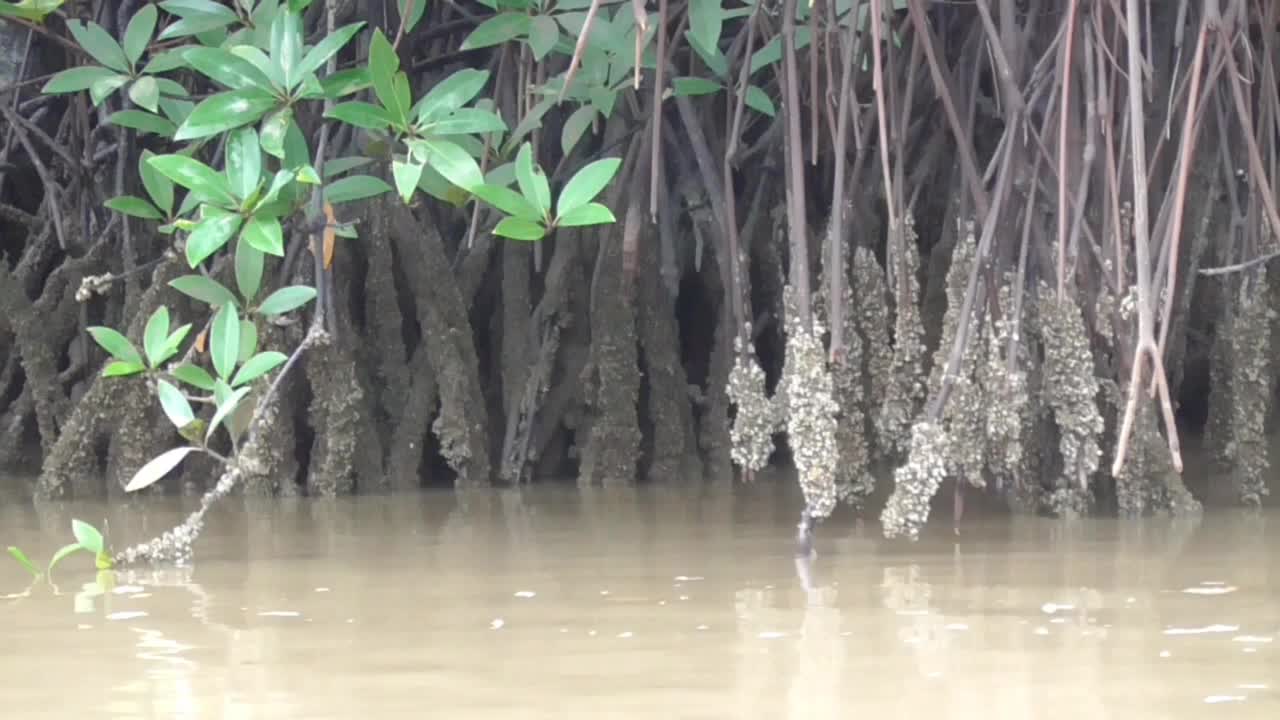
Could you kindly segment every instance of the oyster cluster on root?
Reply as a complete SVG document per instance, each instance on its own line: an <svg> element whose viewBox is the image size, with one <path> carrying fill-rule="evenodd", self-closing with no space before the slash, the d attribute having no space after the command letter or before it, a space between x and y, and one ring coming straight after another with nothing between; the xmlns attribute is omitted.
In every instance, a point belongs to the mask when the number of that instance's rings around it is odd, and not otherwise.
<svg viewBox="0 0 1280 720"><path fill-rule="evenodd" d="M884 535L888 538L904 537L915 540L928 518L930 502L946 476L946 459L950 452L950 441L944 429L938 424L927 422L919 422L911 429L911 443L907 462L895 470L894 477L895 483L894 490L881 514L881 521Z"/></svg>
<svg viewBox="0 0 1280 720"><path fill-rule="evenodd" d="M727 391L730 401L737 409L730 431L731 441L731 458L735 464L753 473L765 467L774 449L773 435L778 427L778 420L774 401L767 395L765 374L753 351L743 352L740 338L735 338L735 364L730 372Z"/></svg>
<svg viewBox="0 0 1280 720"><path fill-rule="evenodd" d="M1099 382L1095 373L1093 356L1082 314L1074 299L1068 295L1060 301L1043 281L1038 289L1038 312L1045 355L1042 392L1058 429L1062 471L1048 499L1049 509L1056 514L1078 513L1087 510L1089 483L1099 467L1101 455L1100 442L1104 424L1097 402Z"/></svg>
<svg viewBox="0 0 1280 720"><path fill-rule="evenodd" d="M820 520L830 515L836 503L836 468L840 460L836 443L836 415L838 407L834 398L833 380L827 366L824 348L820 340L821 327L808 327L799 316L794 290L789 284L784 290L784 302L786 306L786 353L780 389L785 406L785 426L806 505L805 514L806 519Z"/></svg>
<svg viewBox="0 0 1280 720"><path fill-rule="evenodd" d="M1231 376L1228 456L1230 460L1237 493L1241 502L1257 506L1270 493L1266 485L1266 476L1269 465L1265 426L1272 394L1271 341L1271 324L1274 313L1270 306L1269 280L1266 269L1262 267L1253 279L1254 283L1241 283L1230 338Z"/></svg>
<svg viewBox="0 0 1280 720"><path fill-rule="evenodd" d="M970 309L969 332L973 337L966 343L957 368L948 367L948 360L960 326L965 293L977 259L977 251L973 223L969 222L954 247L946 280L947 309L944 314L940 342L935 351L928 389L931 396L941 390L949 375L953 386L950 399L943 411L942 418L946 435L964 440L949 445L949 453L944 462L949 474L975 487L985 487L984 471L986 454L986 419L988 402L980 385L979 369L983 365L981 355L987 348L981 337L982 327L977 320L978 302Z"/></svg>
<svg viewBox="0 0 1280 720"><path fill-rule="evenodd" d="M920 286L917 274L920 262L912 216L908 213L902 221L901 237L891 238L888 251L889 279L889 293L894 299L894 344L884 401L879 410L876 426L879 444L887 456L904 455L911 449L910 427L925 397L925 388L921 370L925 351L923 326L919 304Z"/></svg>

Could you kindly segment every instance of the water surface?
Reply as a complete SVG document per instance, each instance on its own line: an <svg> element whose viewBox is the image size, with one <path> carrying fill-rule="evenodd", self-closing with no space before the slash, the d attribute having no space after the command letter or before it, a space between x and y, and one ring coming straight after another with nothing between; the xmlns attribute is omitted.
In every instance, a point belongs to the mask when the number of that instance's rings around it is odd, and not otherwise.
<svg viewBox="0 0 1280 720"><path fill-rule="evenodd" d="M860 526L843 510L821 529L816 560L798 567L788 546L797 507L795 493L762 484L752 488L645 489L587 492L563 489L277 501L228 500L211 515L192 567L119 574L115 588L98 595L89 558L77 557L55 571L55 587L28 584L17 564L0 562L0 689L4 717L25 718L821 718L1280 718L1280 565L1270 550L1280 539L1277 513L1211 509L1199 521L1092 519L1074 522L970 514L958 538L943 527L913 545L882 541L874 525ZM42 560L68 539L71 516L109 525L115 544L145 539L181 519L190 501L147 499L128 507L0 505L0 546L17 543Z"/></svg>

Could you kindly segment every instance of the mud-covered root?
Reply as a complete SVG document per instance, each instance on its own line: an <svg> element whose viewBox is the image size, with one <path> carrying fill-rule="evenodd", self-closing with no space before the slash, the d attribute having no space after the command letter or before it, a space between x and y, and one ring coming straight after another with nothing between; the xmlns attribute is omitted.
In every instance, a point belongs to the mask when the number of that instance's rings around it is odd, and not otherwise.
<svg viewBox="0 0 1280 720"><path fill-rule="evenodd" d="M1044 283L1040 283L1038 307L1041 321L1041 333L1045 348L1043 392L1058 430L1062 472L1048 500L1051 512L1061 515L1079 513L1087 510L1091 479L1098 470L1101 454L1100 440L1104 425L1098 405L1099 381L1095 374L1093 356L1082 315L1074 299L1069 297L1060 302Z"/></svg>
<svg viewBox="0 0 1280 720"><path fill-rule="evenodd" d="M907 462L894 472L895 488L881 514L882 531L886 538L906 537L911 540L916 540L928 518L931 500L936 493L947 473L945 462L951 451L948 446L950 441L941 425L922 420L912 428L910 449Z"/></svg>
<svg viewBox="0 0 1280 720"><path fill-rule="evenodd" d="M1228 455L1232 463L1232 473L1239 500L1246 505L1261 505L1263 498L1269 494L1266 479L1269 463L1265 426L1272 398L1271 327L1272 313L1268 288L1269 279L1267 269L1259 269L1253 283L1242 283L1238 294L1235 318L1230 337L1231 371L1231 394Z"/></svg>

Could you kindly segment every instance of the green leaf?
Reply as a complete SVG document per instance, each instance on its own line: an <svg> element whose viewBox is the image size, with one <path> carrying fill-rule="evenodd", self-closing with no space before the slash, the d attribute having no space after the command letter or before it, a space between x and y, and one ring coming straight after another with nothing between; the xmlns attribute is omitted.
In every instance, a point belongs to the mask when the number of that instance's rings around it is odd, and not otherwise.
<svg viewBox="0 0 1280 720"><path fill-rule="evenodd" d="M496 208L512 216L534 222L543 219L544 214L527 199L520 194L506 187L488 184L482 184L472 189L472 193L477 197Z"/></svg>
<svg viewBox="0 0 1280 720"><path fill-rule="evenodd" d="M148 62L141 71L144 74L159 74L186 67L187 63L182 54L188 49L184 46L153 54Z"/></svg>
<svg viewBox="0 0 1280 720"><path fill-rule="evenodd" d="M394 123L401 124L407 123L407 107L400 106L395 88L395 75L399 67L399 59L394 49L380 29L375 31L371 44L369 60L371 78L376 95Z"/></svg>
<svg viewBox="0 0 1280 720"><path fill-rule="evenodd" d="M223 400L219 402L218 406L206 432L206 442L229 415L234 412L241 401L250 392L251 388L243 387L236 390Z"/></svg>
<svg viewBox="0 0 1280 720"><path fill-rule="evenodd" d="M559 216L556 220L557 227L569 227L614 223L617 219L609 208L601 204L592 202L575 208L570 211Z"/></svg>
<svg viewBox="0 0 1280 720"><path fill-rule="evenodd" d="M351 101L335 106L325 113L325 117L333 118L357 127L369 130L384 130L393 122L384 108L372 104L360 101Z"/></svg>
<svg viewBox="0 0 1280 720"><path fill-rule="evenodd" d="M268 351L255 355L247 360L237 373L231 382L232 387L238 387L248 383L264 375L284 363L288 359L282 352Z"/></svg>
<svg viewBox="0 0 1280 720"><path fill-rule="evenodd" d="M465 190L471 191L477 186L483 184L483 175L475 159L458 145L450 141L435 139L424 139L419 142L429 164L451 183Z"/></svg>
<svg viewBox="0 0 1280 720"><path fill-rule="evenodd" d="M163 219L163 215L144 199L133 196L125 195L112 198L104 202L104 206L117 212L134 217L146 219Z"/></svg>
<svg viewBox="0 0 1280 720"><path fill-rule="evenodd" d="M90 96L92 104L96 107L102 103L105 99L118 89L126 84L129 80L128 75L113 75L100 78L94 81L90 87Z"/></svg>
<svg viewBox="0 0 1280 720"><path fill-rule="evenodd" d="M400 17L406 34L412 31L421 19L424 14L428 0L397 0L397 5Z"/></svg>
<svg viewBox="0 0 1280 720"><path fill-rule="evenodd" d="M8 546L7 550L10 555L34 577L38 578L42 574L30 560L21 549L14 546Z"/></svg>
<svg viewBox="0 0 1280 720"><path fill-rule="evenodd" d="M393 177L397 191L405 203L409 203L416 188L423 171L424 165L420 163L411 163L393 159L392 166Z"/></svg>
<svg viewBox="0 0 1280 720"><path fill-rule="evenodd" d="M516 217L508 217L499 222L493 231L495 235L517 240L530 241L536 241L542 239L546 233L546 229L538 223Z"/></svg>
<svg viewBox="0 0 1280 720"><path fill-rule="evenodd" d="M560 36L560 27L552 17L545 15L539 15L532 18L528 34L528 43L535 61L541 61L554 47Z"/></svg>
<svg viewBox="0 0 1280 720"><path fill-rule="evenodd" d="M157 364L165 362L175 355L176 355L183 341L189 333L192 327L191 323L186 323L172 332L165 341L163 348L157 359Z"/></svg>
<svg viewBox="0 0 1280 720"><path fill-rule="evenodd" d="M122 334L112 328L100 326L86 328L97 344L109 353L114 358L126 363L142 364L142 358L138 352Z"/></svg>
<svg viewBox="0 0 1280 720"><path fill-rule="evenodd" d="M548 97L534 105L526 114L507 139L504 145L504 154L523 140L526 135L541 127L541 121L543 117L555 103L556 97Z"/></svg>
<svg viewBox="0 0 1280 720"><path fill-rule="evenodd" d="M234 369L239 353L240 327L234 303L228 303L223 305L214 318L210 339L210 353L215 370L220 378L227 380Z"/></svg>
<svg viewBox="0 0 1280 720"><path fill-rule="evenodd" d="M523 13L505 12L494 16L483 22L473 30L461 44L460 50L464 51L493 46L512 40L529 32L531 24L529 16Z"/></svg>
<svg viewBox="0 0 1280 720"><path fill-rule="evenodd" d="M143 133L153 133L167 138L172 136L176 131L176 124L160 116L134 109L127 109L113 113L106 119L111 123L121 127L127 127Z"/></svg>
<svg viewBox="0 0 1280 720"><path fill-rule="evenodd" d="M317 290L313 287L297 285L280 288L264 299L257 309L258 313L266 316L281 315L291 311L305 304L315 298Z"/></svg>
<svg viewBox="0 0 1280 720"><path fill-rule="evenodd" d="M262 123L260 142L262 150L279 159L283 159L285 155L284 144L288 130L293 118L292 108L287 107L276 111L268 116Z"/></svg>
<svg viewBox="0 0 1280 720"><path fill-rule="evenodd" d="M199 161L187 156L178 154L152 156L147 162L163 175L179 185L190 190L201 200L226 208L236 207L237 203L231 192L226 177Z"/></svg>
<svg viewBox="0 0 1280 720"><path fill-rule="evenodd" d="M264 264L264 253L245 240L242 236L237 244L234 258L236 283L239 290L246 303L251 302L260 289Z"/></svg>
<svg viewBox="0 0 1280 720"><path fill-rule="evenodd" d="M286 89L292 89L302 77L299 68L302 58L302 31L300 14L290 11L276 13L271 25L271 57L282 71Z"/></svg>
<svg viewBox="0 0 1280 720"><path fill-rule="evenodd" d="M157 396L166 415L175 428L181 429L193 420L195 416L189 402L180 390L174 385L163 379L157 379L156 384Z"/></svg>
<svg viewBox="0 0 1280 720"><path fill-rule="evenodd" d="M202 206L203 218L186 239L186 256L190 267L195 268L223 247L239 229L242 223L242 218L239 214L206 204Z"/></svg>
<svg viewBox="0 0 1280 720"><path fill-rule="evenodd" d="M563 126L561 136L561 150L567 156L579 141L584 133L591 125L598 111L592 105L583 105L573 112L566 120Z"/></svg>
<svg viewBox="0 0 1280 720"><path fill-rule="evenodd" d="M134 492L146 488L160 480L180 464L187 455L197 449L193 447L179 447L167 451L148 462L136 472L125 488L126 492Z"/></svg>
<svg viewBox="0 0 1280 720"><path fill-rule="evenodd" d="M484 87L490 76L489 71L467 68L455 72L432 87L430 91L419 100L413 110L413 114L421 123L449 115L471 101Z"/></svg>
<svg viewBox="0 0 1280 720"><path fill-rule="evenodd" d="M8 16L17 17L37 23L42 23L47 15L51 14L64 4L65 0L20 0L15 3L0 1L0 17Z"/></svg>
<svg viewBox="0 0 1280 720"><path fill-rule="evenodd" d="M143 364L133 362L111 361L104 369L102 373L102 377L119 377L131 375L139 373L147 369Z"/></svg>
<svg viewBox="0 0 1280 720"><path fill-rule="evenodd" d="M82 548L94 554L100 553L104 551L104 540L99 530L93 526L77 519L72 519L72 532Z"/></svg>
<svg viewBox="0 0 1280 720"><path fill-rule="evenodd" d="M166 215L172 212L174 198L173 193L174 186L172 181L150 163L150 159L156 156L151 150L143 149L138 164L140 177L145 188L153 203Z"/></svg>
<svg viewBox="0 0 1280 720"><path fill-rule="evenodd" d="M718 47L721 34L724 12L721 6L721 0L690 0L688 8L689 32L704 48L710 49Z"/></svg>
<svg viewBox="0 0 1280 720"><path fill-rule="evenodd" d="M346 70L341 70L322 79L321 84L326 98L335 100L360 91L371 86L371 79L368 67L363 66Z"/></svg>
<svg viewBox="0 0 1280 720"><path fill-rule="evenodd" d="M235 303L236 299L229 289L217 281L203 275L191 274L175 278L167 283L171 287L187 296L214 307L219 307L228 303Z"/></svg>
<svg viewBox="0 0 1280 720"><path fill-rule="evenodd" d="M549 213L551 206L551 197L549 183L541 168L534 162L532 148L529 143L524 143L518 153L515 165L517 183L523 196L538 209L540 217L544 217Z"/></svg>
<svg viewBox="0 0 1280 720"><path fill-rule="evenodd" d="M174 135L174 139L179 141L204 138L238 127L255 122L268 111L277 106L278 100L273 96L255 87L216 94L203 100L193 109Z"/></svg>
<svg viewBox="0 0 1280 720"><path fill-rule="evenodd" d="M183 56L189 65L208 77L232 90L257 89L265 93L271 93L273 85L265 73L249 61L225 49L213 47L195 46L184 51Z"/></svg>
<svg viewBox="0 0 1280 720"><path fill-rule="evenodd" d="M96 81L110 77L117 77L117 73L101 66L80 66L58 72L42 87L41 92L45 94L63 94L83 91L91 87Z"/></svg>
<svg viewBox="0 0 1280 720"><path fill-rule="evenodd" d="M128 73L130 69L130 64L122 48L117 41L99 25L93 22L85 23L79 20L68 20L66 24L78 44L98 62L102 65L122 73Z"/></svg>
<svg viewBox="0 0 1280 720"><path fill-rule="evenodd" d="M348 171L368 164L372 162L371 158L360 156L350 156L348 157L336 158L326 162L323 169L323 174L325 178L330 178L344 173Z"/></svg>
<svg viewBox="0 0 1280 720"><path fill-rule="evenodd" d="M46 572L51 574L55 566L70 555L77 552L84 550L78 542L66 545L59 549L52 557Z"/></svg>
<svg viewBox="0 0 1280 720"><path fill-rule="evenodd" d="M771 98L760 87L753 85L749 85L746 91L745 104L755 110L761 113L772 117L776 115L776 108Z"/></svg>
<svg viewBox="0 0 1280 720"><path fill-rule="evenodd" d="M143 75L131 84L128 91L129 98L135 104L153 113L158 112L159 91L156 79L152 76Z"/></svg>
<svg viewBox="0 0 1280 720"><path fill-rule="evenodd" d="M557 203L557 216L563 216L593 200L608 184L618 170L622 162L620 158L605 158L588 164L581 169L566 183L559 196Z"/></svg>
<svg viewBox="0 0 1280 720"><path fill-rule="evenodd" d="M160 306L153 312L145 326L143 348L149 364L154 368L161 362L160 357L169 333L170 321L169 310L164 306Z"/></svg>
<svg viewBox="0 0 1280 720"><path fill-rule="evenodd" d="M265 217L261 215L255 215L249 219L244 229L243 238L247 243L261 252L283 258L283 245L282 228L278 219L273 217Z"/></svg>
<svg viewBox="0 0 1280 720"><path fill-rule="evenodd" d="M237 363L243 363L255 354L257 350L258 340L258 336L257 329L253 322L247 319L241 319L240 324L240 335L239 352L237 358Z"/></svg>
<svg viewBox="0 0 1280 720"><path fill-rule="evenodd" d="M716 93L722 89L721 84L701 77L677 77L672 79L673 89L676 96L696 96Z"/></svg>
<svg viewBox="0 0 1280 720"><path fill-rule="evenodd" d="M156 26L158 16L158 12L155 5L148 3L138 10L129 21L124 35L123 48L124 53L130 65L135 64L141 57L145 51Z"/></svg>
<svg viewBox="0 0 1280 720"><path fill-rule="evenodd" d="M231 8L209 0L170 0L159 3L161 8L172 14L179 16L183 19L168 26L160 34L157 39L161 40L198 34L220 29L229 24L237 22L238 18Z"/></svg>
<svg viewBox="0 0 1280 720"><path fill-rule="evenodd" d="M330 58L349 42L354 35L365 25L364 20L341 27L328 35L308 51L299 64L297 71L300 76L318 71L326 62ZM425 0L419 0L419 4L425 6Z"/></svg>
<svg viewBox="0 0 1280 720"><path fill-rule="evenodd" d="M503 119L493 112L476 108L462 108L450 115L427 126L426 130L435 135L466 134L477 134L489 132L504 132L508 129Z"/></svg>
<svg viewBox="0 0 1280 720"><path fill-rule="evenodd" d="M207 371L198 366L190 364L184 364L174 369L172 374L179 380L187 384L202 390L212 392L215 385L215 380Z"/></svg>
<svg viewBox="0 0 1280 720"><path fill-rule="evenodd" d="M242 127L230 133L226 139L225 150L225 173L229 180L229 185L233 195L243 202L257 187L261 177L262 159L257 132L251 127Z"/></svg>
<svg viewBox="0 0 1280 720"><path fill-rule="evenodd" d="M332 204L344 203L376 196L392 190L391 186L379 178L368 175L352 175L337 180L328 185L325 190L325 199Z"/></svg>

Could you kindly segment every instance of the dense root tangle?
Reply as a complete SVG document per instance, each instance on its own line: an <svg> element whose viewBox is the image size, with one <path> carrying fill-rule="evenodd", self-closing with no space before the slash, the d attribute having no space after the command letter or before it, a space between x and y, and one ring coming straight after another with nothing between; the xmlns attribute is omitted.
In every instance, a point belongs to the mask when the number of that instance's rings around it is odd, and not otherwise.
<svg viewBox="0 0 1280 720"><path fill-rule="evenodd" d="M891 294L895 299L895 326L893 355L883 404L879 410L877 430L880 446L886 454L894 453L903 454L911 448L910 427L925 397L925 386L922 380L922 362L925 350L923 326L918 302L920 290L917 274L920 261L912 216L908 214L904 217L901 238L891 238L888 252Z"/></svg>
<svg viewBox="0 0 1280 720"><path fill-rule="evenodd" d="M881 514L883 533L886 538L905 537L915 541L928 518L930 502L937 491L946 474L945 458L949 455L949 440L943 428L937 424L921 421L912 428L911 446L907 462L895 471L895 488Z"/></svg>
<svg viewBox="0 0 1280 720"><path fill-rule="evenodd" d="M947 361L959 327L966 288L976 261L976 241L972 222L969 222L955 245L946 279L947 308L944 315L940 342L935 352L929 383L929 395L939 392L947 372L953 375L953 393L943 412L944 427L947 435L964 440L947 446L950 453L944 463L957 478L975 487L986 486L983 474L986 453L985 428L987 413L992 409L984 396L984 389L979 386L978 370L981 364L980 353L986 348L980 335L981 327L975 322L977 303L971 311L970 326L974 335L965 347L958 368L947 368Z"/></svg>
<svg viewBox="0 0 1280 720"><path fill-rule="evenodd" d="M1047 285L1041 284L1039 291L1039 308L1045 352L1043 392L1059 433L1059 446L1063 471L1049 499L1050 510L1056 514L1081 512L1087 509L1089 484L1099 465L1101 452L1100 437L1103 430L1103 420L1097 405L1099 383L1094 371L1094 362L1084 322L1079 308L1071 297L1059 302Z"/></svg>
<svg viewBox="0 0 1280 720"><path fill-rule="evenodd" d="M824 350L819 338L820 329L806 327L798 316L793 288L789 284L784 290L784 302L787 308L786 323L786 356L782 380L786 403L786 427L800 483L806 502L806 514L809 519L826 518L834 508L837 498L835 482L836 467L839 461L835 438L837 405L833 397L833 380L827 369Z"/></svg>
<svg viewBox="0 0 1280 720"><path fill-rule="evenodd" d="M730 432L732 444L731 456L734 463L745 470L755 472L765 468L774 449L773 435L778 424L774 403L767 395L765 375L754 353L741 351L741 339L735 340L736 360L729 377L728 394L731 402L737 409Z"/></svg>
<svg viewBox="0 0 1280 720"><path fill-rule="evenodd" d="M1270 332L1271 314L1267 271L1263 267L1254 278L1255 282L1241 284L1230 340L1231 370L1230 438L1226 455L1231 458L1236 489L1241 502L1258 506L1269 493L1266 483L1266 475L1269 465L1265 425L1271 393Z"/></svg>

